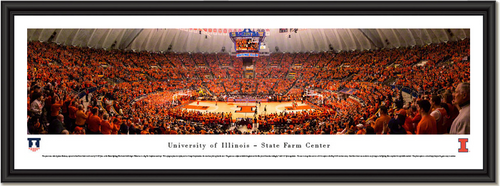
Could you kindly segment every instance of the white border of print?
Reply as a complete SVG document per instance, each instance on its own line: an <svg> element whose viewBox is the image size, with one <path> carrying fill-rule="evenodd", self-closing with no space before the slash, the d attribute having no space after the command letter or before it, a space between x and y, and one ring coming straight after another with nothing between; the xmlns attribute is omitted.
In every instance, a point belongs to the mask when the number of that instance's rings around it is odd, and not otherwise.
<svg viewBox="0 0 500 186"><path fill-rule="evenodd" d="M26 135L26 96L15 96L15 132L14 165L15 169L482 169L483 157L483 78L483 35L482 16L252 16L252 19L264 20L257 23L240 22L236 20L245 17L213 16L206 17L198 16L26 16L15 16L15 63L15 95L26 95L27 37L27 29L32 28L189 28L193 27L206 28L222 28L226 27L239 28L273 28L288 27L311 28L470 28L471 50L471 135L396 136L316 135L293 136L283 135L269 136L245 135L239 136L217 135L182 135L92 136ZM339 157L311 158L261 158L225 158L221 159L196 157L191 158L45 158L41 155L62 155L74 155L245 155L455 155L455 158L343 158ZM260 148L232 149L209 148L214 143L230 142L261 146L262 142L281 144L285 142L301 144L310 143L329 143L331 148L313 149L264 149ZM167 149L167 142L199 144L206 144L208 148L175 149ZM36 152L31 152L27 147L27 137L42 137L41 148ZM468 138L469 153L458 153L458 138Z"/></svg>

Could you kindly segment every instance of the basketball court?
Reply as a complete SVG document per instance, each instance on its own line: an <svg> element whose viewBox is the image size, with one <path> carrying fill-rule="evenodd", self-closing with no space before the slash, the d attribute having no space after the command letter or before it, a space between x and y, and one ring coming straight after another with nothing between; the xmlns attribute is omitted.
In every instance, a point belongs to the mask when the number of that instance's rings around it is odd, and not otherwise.
<svg viewBox="0 0 500 186"><path fill-rule="evenodd" d="M261 102L260 105L254 102L224 102L204 101L200 101L198 105L196 101L184 106L183 109L186 109L190 111L211 112L231 112L233 119L240 118L253 118L256 109L258 114L280 113L284 111L289 112L295 112L307 110L313 110L313 107L305 103L298 102L295 108L292 106L292 102Z"/></svg>

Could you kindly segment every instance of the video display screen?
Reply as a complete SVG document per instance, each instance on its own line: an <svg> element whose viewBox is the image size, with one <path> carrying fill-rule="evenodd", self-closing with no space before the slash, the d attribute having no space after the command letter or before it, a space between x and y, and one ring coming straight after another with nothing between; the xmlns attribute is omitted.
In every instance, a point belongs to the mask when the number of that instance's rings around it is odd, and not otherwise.
<svg viewBox="0 0 500 186"><path fill-rule="evenodd" d="M237 38L235 39L236 51L258 51L259 49L259 38L254 38L251 37L247 38Z"/></svg>

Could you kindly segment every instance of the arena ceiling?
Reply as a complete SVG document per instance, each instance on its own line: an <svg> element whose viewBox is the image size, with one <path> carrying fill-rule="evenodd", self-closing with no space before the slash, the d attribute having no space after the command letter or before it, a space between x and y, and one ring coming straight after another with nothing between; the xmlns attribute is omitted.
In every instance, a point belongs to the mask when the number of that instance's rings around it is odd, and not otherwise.
<svg viewBox="0 0 500 186"><path fill-rule="evenodd" d="M84 47L144 51L154 52L167 51L182 52L220 52L223 46L228 51L233 48L233 44L227 34L214 34L203 31L202 32L185 29L28 29L28 40L33 41L54 42L60 44ZM299 29L297 32L279 33L279 29L269 29L270 35L266 38L265 43L272 53L278 46L280 52L295 52L326 51L330 50L330 45L333 50L339 51L360 50L383 48L390 48L410 46L461 40L470 37L470 29Z"/></svg>

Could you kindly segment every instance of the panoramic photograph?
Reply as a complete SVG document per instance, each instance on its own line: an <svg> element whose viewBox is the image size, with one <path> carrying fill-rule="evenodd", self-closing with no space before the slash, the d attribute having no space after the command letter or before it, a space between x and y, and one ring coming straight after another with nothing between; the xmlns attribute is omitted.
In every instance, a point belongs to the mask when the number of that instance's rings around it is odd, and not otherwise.
<svg viewBox="0 0 500 186"><path fill-rule="evenodd" d="M98 135L102 134L125 135L397 135L417 135L470 134L470 29L388 29L256 28L215 28L81 29L53 28L49 29L28 29L27 53L27 118L28 134L43 134Z"/></svg>

